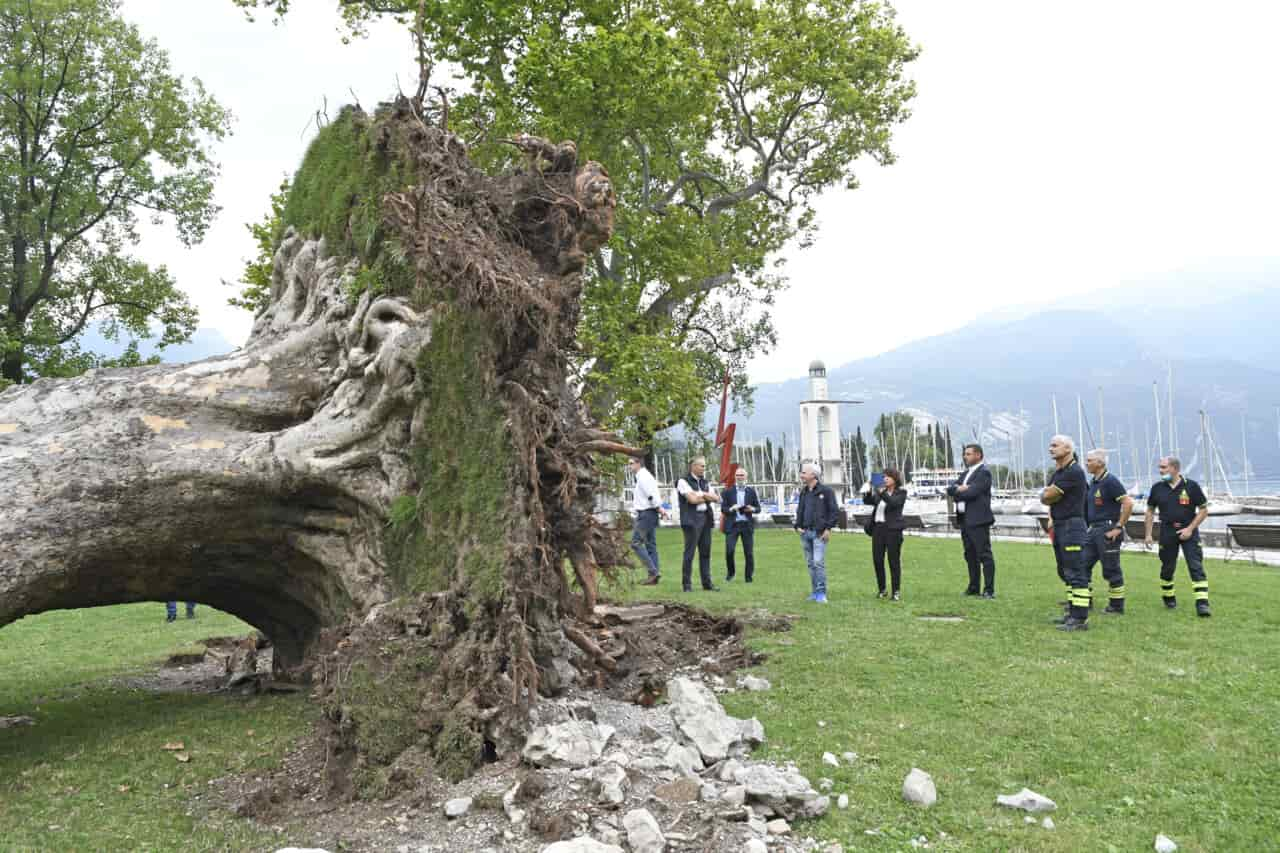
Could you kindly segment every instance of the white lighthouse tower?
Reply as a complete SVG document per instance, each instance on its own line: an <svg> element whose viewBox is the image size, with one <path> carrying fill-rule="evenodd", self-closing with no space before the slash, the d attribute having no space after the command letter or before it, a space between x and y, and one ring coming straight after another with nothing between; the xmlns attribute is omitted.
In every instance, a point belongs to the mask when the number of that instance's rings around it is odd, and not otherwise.
<svg viewBox="0 0 1280 853"><path fill-rule="evenodd" d="M840 443L839 409L838 402L829 398L825 364L816 359L809 365L809 398L800 404L801 432L801 461L814 462L820 465L823 482L829 485L840 485L844 482Z"/></svg>

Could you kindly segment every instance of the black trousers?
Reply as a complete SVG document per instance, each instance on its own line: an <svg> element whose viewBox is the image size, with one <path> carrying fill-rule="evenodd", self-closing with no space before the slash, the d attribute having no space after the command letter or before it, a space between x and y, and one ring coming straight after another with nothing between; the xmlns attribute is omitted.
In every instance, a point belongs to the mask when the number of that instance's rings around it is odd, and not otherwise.
<svg viewBox="0 0 1280 853"><path fill-rule="evenodd" d="M1203 551L1198 530L1185 542L1178 537L1178 530L1162 524L1159 546L1159 555L1161 566L1162 595L1167 598L1174 598L1174 577L1179 551L1184 555L1191 579L1195 600L1208 600L1208 583L1203 564Z"/></svg>
<svg viewBox="0 0 1280 853"><path fill-rule="evenodd" d="M754 523L748 522L730 522L725 533L725 551L726 579L733 579L736 573L735 558L736 543L741 539L745 562L745 580L750 583L753 579L754 569Z"/></svg>
<svg viewBox="0 0 1280 853"><path fill-rule="evenodd" d="M887 554L893 593L901 590L901 552L903 541L903 531L887 529L883 524L876 524L872 533L872 545L873 563L879 591L883 593L886 589L885 579L885 559Z"/></svg>
<svg viewBox="0 0 1280 853"><path fill-rule="evenodd" d="M1084 569L1083 551L1088 531L1084 520L1081 516L1054 521L1054 546L1058 575L1070 593L1068 598L1071 616L1081 619L1087 618L1091 602L1091 593L1089 589L1089 572Z"/></svg>
<svg viewBox="0 0 1280 853"><path fill-rule="evenodd" d="M694 521L693 526L682 526L684 541L684 548L682 564L682 588L687 591L692 589L691 578L693 557L696 549L699 557L700 580L704 589L710 589L713 585L711 574L711 549L713 517L711 511L693 513Z"/></svg>
<svg viewBox="0 0 1280 853"><path fill-rule="evenodd" d="M1122 607L1125 596L1124 578L1120 563L1121 546L1124 539L1123 529L1114 540L1106 537L1106 533L1114 528L1107 522L1099 522L1089 526L1081 557L1084 572L1092 583L1093 566L1101 561L1102 573L1109 586L1109 595L1112 605Z"/></svg>
<svg viewBox="0 0 1280 853"><path fill-rule="evenodd" d="M994 594L995 563L991 547L990 534L990 525L982 525L970 527L963 525L963 516L959 516L958 520L960 525L964 554L969 576L968 591L976 593L980 590Z"/></svg>

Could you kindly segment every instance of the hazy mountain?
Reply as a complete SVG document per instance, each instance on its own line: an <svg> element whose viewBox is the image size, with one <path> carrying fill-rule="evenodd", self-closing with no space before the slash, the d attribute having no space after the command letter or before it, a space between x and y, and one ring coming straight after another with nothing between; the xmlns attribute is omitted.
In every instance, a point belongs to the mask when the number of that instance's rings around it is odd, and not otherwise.
<svg viewBox="0 0 1280 853"><path fill-rule="evenodd" d="M1200 433L1199 409L1205 410L1229 474L1241 472L1241 416L1245 411L1251 469L1257 474L1280 477L1280 448L1276 406L1280 404L1280 360L1273 325L1280 312L1279 288L1244 296L1236 295L1202 307L1148 306L1141 324L1113 311L1055 309L1007 319L989 317L952 332L908 344L884 354L828 368L830 397L864 401L841 409L841 428L848 433L860 424L865 434L883 412L906 407L949 421L955 441L981 439L993 460L1007 459L1011 442L1023 441L1029 466L1045 458L1043 443L1054 430L1051 400L1056 396L1061 431L1077 436L1077 395L1085 411L1084 445L1102 444L1123 454L1125 468L1130 468L1134 448L1141 459L1156 452L1153 382L1159 381L1163 434L1168 436L1166 385L1170 365L1173 371L1175 420L1180 454L1189 465L1198 465L1195 440ZM739 437L786 436L789 445L798 428L798 403L808 396L808 377L757 386L753 415L735 414ZM1098 409L1101 388L1106 438L1100 437Z"/></svg>
<svg viewBox="0 0 1280 853"><path fill-rule="evenodd" d="M228 353L236 348L216 329L201 326L193 333L191 341L158 349L153 341L140 341L139 350L144 357L159 355L164 363L180 364L199 360L212 356ZM118 342L106 341L96 327L90 327L79 341L83 350L113 357L120 355L125 349L128 342L125 338Z"/></svg>

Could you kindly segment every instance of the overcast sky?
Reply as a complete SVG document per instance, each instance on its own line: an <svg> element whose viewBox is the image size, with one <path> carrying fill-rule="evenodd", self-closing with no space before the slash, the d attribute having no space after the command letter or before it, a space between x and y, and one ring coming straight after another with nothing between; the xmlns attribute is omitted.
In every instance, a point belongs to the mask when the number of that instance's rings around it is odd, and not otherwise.
<svg viewBox="0 0 1280 853"><path fill-rule="evenodd" d="M1057 302L1064 292L1104 289L1178 270L1280 255L1277 203L1280 193L1280 113L1273 107L1280 76L1280 2L1080 2L1069 4L935 0L898 0L899 20L924 52L911 69L919 90L911 118L897 131L897 164L863 169L860 190L833 192L820 202L821 233L814 248L789 254L790 287L777 305L778 349L752 363L752 379L769 381L801 376L812 357L837 365L956 327L1010 303ZM140 252L151 262L166 262L201 309L201 325L214 327L239 345L251 326L248 313L227 307L221 279L234 279L253 248L242 223L263 217L269 193L299 162L326 98L331 115L355 93L366 108L414 78L406 40L395 27L374 28L368 40L341 45L333 0L308 0L281 26L248 23L229 1L124 0L124 13L171 53L177 71L198 77L236 116L235 135L219 147L221 216L202 246L184 251L167 230L149 234Z"/></svg>

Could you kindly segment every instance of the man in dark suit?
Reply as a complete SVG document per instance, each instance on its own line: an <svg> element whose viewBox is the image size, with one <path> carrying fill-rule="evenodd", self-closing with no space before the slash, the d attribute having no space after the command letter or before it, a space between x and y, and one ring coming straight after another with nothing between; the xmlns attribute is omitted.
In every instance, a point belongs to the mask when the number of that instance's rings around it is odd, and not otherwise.
<svg viewBox="0 0 1280 853"><path fill-rule="evenodd" d="M761 506L755 489L747 485L747 471L739 467L735 475L735 486L725 490L722 496L722 517L724 521L726 573L725 582L733 581L735 574L735 552L737 542L741 539L745 560L745 583L753 582L754 566L754 530L756 514L760 512Z"/></svg>
<svg viewBox="0 0 1280 853"><path fill-rule="evenodd" d="M995 563L991 547L990 529L994 522L991 504L992 476L985 466L983 450L979 444L966 444L962 452L966 470L946 492L955 500L957 524L960 529L969 576L966 595L979 595L986 599L994 599Z"/></svg>

